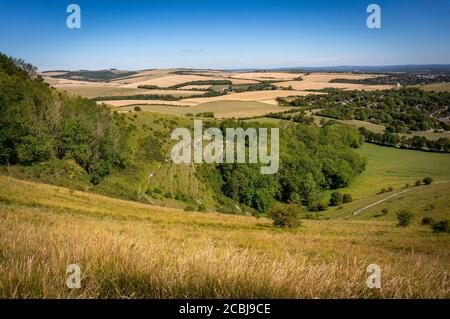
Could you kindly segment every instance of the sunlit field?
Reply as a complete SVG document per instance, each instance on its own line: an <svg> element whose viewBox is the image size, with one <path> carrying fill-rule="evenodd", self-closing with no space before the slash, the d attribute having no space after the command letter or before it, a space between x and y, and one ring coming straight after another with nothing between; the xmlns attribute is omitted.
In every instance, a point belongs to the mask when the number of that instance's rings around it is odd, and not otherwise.
<svg viewBox="0 0 450 319"><path fill-rule="evenodd" d="M390 220L311 221L305 220L300 228L290 231L274 229L269 220L251 217L222 215L213 213L190 213L173 209L154 207L51 186L18 180L2 175L0 198L0 297L5 298L143 298L340 298L446 298L450 296L448 272L450 238L445 234L434 234L429 228L415 224L405 229L397 227L395 222ZM66 286L66 267L70 264L79 264L82 271L82 289L69 290ZM382 289L372 291L366 287L367 266L373 263L380 265L382 272Z"/></svg>

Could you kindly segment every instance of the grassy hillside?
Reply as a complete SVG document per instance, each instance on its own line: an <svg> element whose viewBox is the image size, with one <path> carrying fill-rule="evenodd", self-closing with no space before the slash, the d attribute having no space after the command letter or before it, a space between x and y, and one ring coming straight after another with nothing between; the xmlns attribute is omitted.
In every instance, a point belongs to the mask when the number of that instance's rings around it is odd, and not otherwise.
<svg viewBox="0 0 450 319"><path fill-rule="evenodd" d="M354 219L377 220L396 221L396 213L404 208L413 214L412 223L419 225L424 217L431 217L435 220L449 219L450 213L450 198L448 195L450 192L450 181L443 182L437 182L431 185L426 185L395 189L391 192L380 194L376 194L355 200L340 207L332 207L321 217L331 219Z"/></svg>
<svg viewBox="0 0 450 319"><path fill-rule="evenodd" d="M326 221L306 221L296 230L284 231L273 228L268 220L251 217L210 213L187 213L179 210L155 207L47 185L17 180L0 175L0 298L82 298L94 297L137 298L141 297L160 298L316 298L363 298L449 298L448 266L450 237L444 234L435 234L427 227L415 223L407 228L399 228L390 220ZM82 273L82 289L70 290L65 287L67 264L79 263ZM382 290L366 289L366 267L373 263L380 265L382 272Z"/></svg>

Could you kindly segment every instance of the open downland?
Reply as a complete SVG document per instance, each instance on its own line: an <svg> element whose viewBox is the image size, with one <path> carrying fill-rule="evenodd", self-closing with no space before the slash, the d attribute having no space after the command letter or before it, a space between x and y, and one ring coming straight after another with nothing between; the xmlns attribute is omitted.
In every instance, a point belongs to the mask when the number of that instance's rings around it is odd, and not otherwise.
<svg viewBox="0 0 450 319"><path fill-rule="evenodd" d="M209 102L194 106L179 106L157 105L140 105L141 110L145 112L152 112L175 115L184 115L188 113L197 114L195 113L209 112L213 112L216 118L243 118L257 116L261 116L271 112L278 112L290 110L290 107L284 107L260 102L250 101L234 101L217 101ZM121 107L119 111L133 111L135 106L130 106L128 107ZM176 104L183 103L183 101L177 101L173 103Z"/></svg>
<svg viewBox="0 0 450 319"><path fill-rule="evenodd" d="M297 230L285 231L273 228L268 220L249 217L208 213L187 213L180 210L156 207L30 182L0 176L0 298L130 298L316 298L374 298L450 298L450 290L447 272L450 261L450 236L443 234L434 234L427 228L415 224L407 228L398 228L391 220L307 221ZM68 290L65 286L67 264L80 264L82 275L82 289ZM382 288L374 290L366 288L367 265L377 263L382 269Z"/></svg>
<svg viewBox="0 0 450 319"><path fill-rule="evenodd" d="M431 217L436 221L450 218L450 181L441 181L430 185L414 186L397 189L391 192L369 196L344 205L340 208L334 207L330 208L326 213L326 217L332 219L339 219L343 218L357 220L366 220L389 221L396 222L396 214L400 209L405 209L413 214L412 220L412 224L419 226L423 217ZM382 212L387 209L386 213Z"/></svg>
<svg viewBox="0 0 450 319"><path fill-rule="evenodd" d="M412 186L416 180L429 176L436 181L450 181L450 154L425 152L392 148L365 143L359 151L368 161L366 169L362 174L355 178L352 184L342 191L352 194L354 198L361 198L378 192L383 188L393 187L397 189L405 186L406 182Z"/></svg>

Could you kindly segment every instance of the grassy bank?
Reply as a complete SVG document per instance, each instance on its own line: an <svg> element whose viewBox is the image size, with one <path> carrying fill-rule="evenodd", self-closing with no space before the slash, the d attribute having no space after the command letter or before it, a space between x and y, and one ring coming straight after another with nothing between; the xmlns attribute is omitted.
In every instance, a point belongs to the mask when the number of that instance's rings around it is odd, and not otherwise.
<svg viewBox="0 0 450 319"><path fill-rule="evenodd" d="M137 298L141 297L160 298L214 297L221 298L315 298L361 297L366 298L446 298L450 297L447 271L450 260L448 235L433 234L429 228L415 224L405 229L396 227L395 222L387 220L377 221L305 221L302 227L293 231L284 231L273 228L269 220L212 213L187 213L180 210L155 207L47 185L13 179L0 176L0 298L46 298L87 297ZM78 263L82 270L82 289L70 291L65 285L65 272L67 264ZM366 286L366 267L373 262L381 266L382 272L382 290L369 290Z"/></svg>

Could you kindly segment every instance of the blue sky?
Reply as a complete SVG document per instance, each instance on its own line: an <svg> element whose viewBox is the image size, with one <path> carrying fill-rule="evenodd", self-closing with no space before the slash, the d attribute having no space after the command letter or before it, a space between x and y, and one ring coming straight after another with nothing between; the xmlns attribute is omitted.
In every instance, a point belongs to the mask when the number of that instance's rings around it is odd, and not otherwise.
<svg viewBox="0 0 450 319"><path fill-rule="evenodd" d="M306 66L421 64L450 64L450 0L388 0L384 1L336 0L293 1L283 0L272 1L258 0L157 0L86 0L0 0L0 51L27 60L43 70L54 69L101 69L105 68L138 69L172 67L217 68L260 68ZM379 4L382 11L382 29L368 29L366 25L366 7L371 3ZM66 8L71 2L81 6L81 29L67 29L66 24Z"/></svg>

